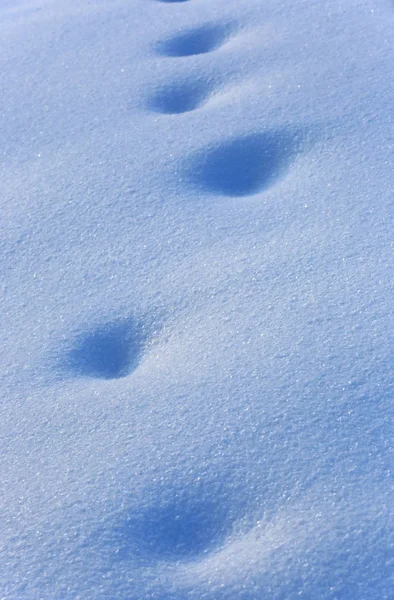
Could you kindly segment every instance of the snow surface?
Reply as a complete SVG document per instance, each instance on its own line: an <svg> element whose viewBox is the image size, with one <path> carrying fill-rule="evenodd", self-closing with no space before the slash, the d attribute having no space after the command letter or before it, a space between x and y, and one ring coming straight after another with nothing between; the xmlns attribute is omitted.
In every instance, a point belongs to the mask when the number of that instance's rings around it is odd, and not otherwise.
<svg viewBox="0 0 394 600"><path fill-rule="evenodd" d="M1 600L390 600L394 599L393 494L393 285L394 3L384 0L1 0L1 216L0 221L2 309L1 334L0 596Z"/></svg>

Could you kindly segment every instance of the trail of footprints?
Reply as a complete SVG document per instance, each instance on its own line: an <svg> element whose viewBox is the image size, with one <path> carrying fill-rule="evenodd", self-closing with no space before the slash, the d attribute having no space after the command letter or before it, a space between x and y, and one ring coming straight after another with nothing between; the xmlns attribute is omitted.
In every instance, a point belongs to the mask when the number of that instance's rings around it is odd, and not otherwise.
<svg viewBox="0 0 394 600"><path fill-rule="evenodd" d="M126 512L122 523L112 525L120 547L118 558L142 557L146 560L185 561L194 560L221 546L231 531L231 519L223 512L225 503L213 506L211 500L206 500L204 490L196 490L190 495L190 490L174 500L165 500L152 505L136 518ZM207 193L233 197L241 197L259 193L274 183L286 170L298 149L297 135L284 130L252 134L229 139L216 146L198 151L186 161L187 179L191 184ZM72 348L68 351L65 361L67 370L76 376L107 380L116 380L130 375L138 366L142 358L144 348L149 341L145 331L129 318L109 322L76 336ZM162 87L148 102L148 108L159 113L175 115L192 111L201 107L213 92L213 88L204 79L194 80L190 79ZM157 52L164 57L185 57L209 53L220 47L230 36L231 28L212 24L198 27L159 43L155 46ZM184 3L191 0L155 0L164 3Z"/></svg>
<svg viewBox="0 0 394 600"><path fill-rule="evenodd" d="M166 85L153 96L148 102L148 106L153 110L166 114L178 114L194 110L205 103L213 92L213 85L202 78L200 80L192 79L171 85ZM209 53L220 47L228 38L231 33L231 28L217 25L210 24L192 29L187 32L156 44L156 49L159 54L165 57L187 57Z"/></svg>
<svg viewBox="0 0 394 600"><path fill-rule="evenodd" d="M252 134L229 139L216 146L199 150L186 161L187 181L207 193L233 197L241 197L256 194L273 184L287 169L298 149L297 133L284 130ZM78 336L66 359L69 370L77 375L102 379L118 379L130 375L139 364L145 342L142 334L130 320L106 323L90 332ZM156 44L157 53L167 57L185 57L209 53L220 47L231 36L232 28L225 25L205 24ZM195 110L201 106L213 91L213 86L202 79L189 79L162 87L148 102L148 107L152 110L168 114L179 114ZM185 3L191 0L155 0L164 3Z"/></svg>
<svg viewBox="0 0 394 600"><path fill-rule="evenodd" d="M233 197L240 197L253 195L263 191L269 187L285 173L300 145L301 136L299 131L278 130L228 139L216 146L198 151L186 161L185 180L205 193ZM207 102L214 92L214 84L203 79L193 79L189 78L178 83L168 84L159 89L148 101L147 105L150 110L163 114L176 115L193 111L201 107ZM222 46L230 37L234 29L231 25L205 24L156 44L157 53L165 57L188 57L212 52ZM191 0L157 0L161 2L183 2Z"/></svg>

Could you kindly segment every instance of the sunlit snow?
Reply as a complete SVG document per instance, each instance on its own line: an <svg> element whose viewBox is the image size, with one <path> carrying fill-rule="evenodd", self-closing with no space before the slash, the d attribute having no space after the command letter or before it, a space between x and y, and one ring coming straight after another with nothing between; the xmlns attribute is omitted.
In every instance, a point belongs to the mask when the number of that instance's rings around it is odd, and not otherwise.
<svg viewBox="0 0 394 600"><path fill-rule="evenodd" d="M393 520L394 313L393 288L394 3L387 0L0 0L1 249L0 558L0 599L7 600L388 600L394 599Z"/></svg>

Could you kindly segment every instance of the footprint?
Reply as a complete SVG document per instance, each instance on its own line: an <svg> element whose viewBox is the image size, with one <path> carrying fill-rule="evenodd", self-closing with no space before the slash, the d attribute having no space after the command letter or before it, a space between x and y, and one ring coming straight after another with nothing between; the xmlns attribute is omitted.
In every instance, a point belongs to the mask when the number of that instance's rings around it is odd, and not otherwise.
<svg viewBox="0 0 394 600"><path fill-rule="evenodd" d="M221 504L220 499L209 498L201 499L186 494L179 497L154 504L134 514L129 515L119 528L117 533L119 550L117 554L119 558L138 557L144 560L157 561L181 561L185 562L196 559L201 555L211 551L219 545L223 543L229 532L226 508Z"/></svg>
<svg viewBox="0 0 394 600"><path fill-rule="evenodd" d="M156 0L163 3L178 3L190 1L188 0Z"/></svg>
<svg viewBox="0 0 394 600"><path fill-rule="evenodd" d="M205 25L174 37L157 45L158 52L163 55L173 57L183 57L207 53L216 49L224 43L229 36L230 32L228 27L216 25Z"/></svg>
<svg viewBox="0 0 394 600"><path fill-rule="evenodd" d="M192 159L188 166L189 181L207 192L235 197L241 197L255 194L268 188L285 173L294 157L300 149L299 136L294 134L278 131L280 132L270 132L231 139L215 148L200 152Z"/></svg>
<svg viewBox="0 0 394 600"><path fill-rule="evenodd" d="M153 111L165 114L179 114L194 110L205 103L209 97L211 92L211 85L207 82L203 80L197 80L195 81L186 81L164 86L157 91L149 100L147 104L148 108Z"/></svg>
<svg viewBox="0 0 394 600"><path fill-rule="evenodd" d="M66 366L76 375L87 377L106 379L118 379L129 375L137 366L141 357L142 345L142 336L138 334L135 328L129 320L105 323L92 331L88 331L79 335L75 341L74 346L66 357Z"/></svg>

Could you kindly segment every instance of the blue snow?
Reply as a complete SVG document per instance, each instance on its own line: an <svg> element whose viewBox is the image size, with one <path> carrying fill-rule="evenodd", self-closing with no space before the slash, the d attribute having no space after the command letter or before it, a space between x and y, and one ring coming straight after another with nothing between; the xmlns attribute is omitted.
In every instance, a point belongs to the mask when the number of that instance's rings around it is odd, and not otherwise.
<svg viewBox="0 0 394 600"><path fill-rule="evenodd" d="M388 0L333 0L326 2L291 0L1 0L0 9L1 214L0 219L1 328L0 371L2 398L0 405L0 599L11 600L392 600L394 596L393 442L394 392L394 185L393 124L394 4Z"/></svg>

